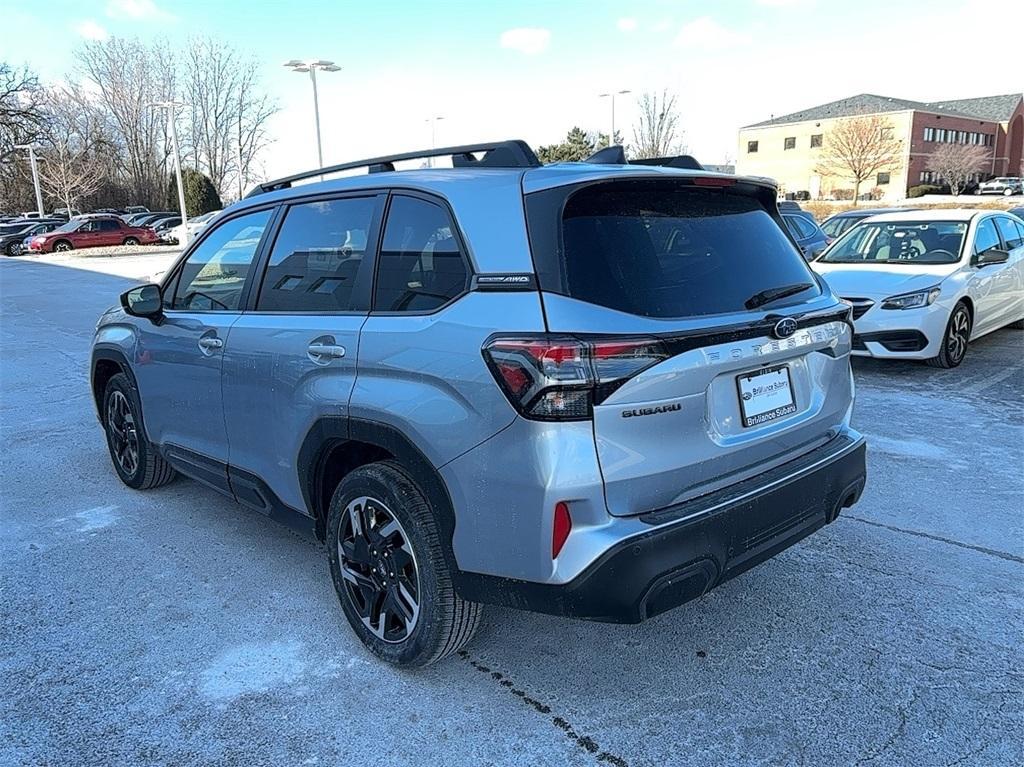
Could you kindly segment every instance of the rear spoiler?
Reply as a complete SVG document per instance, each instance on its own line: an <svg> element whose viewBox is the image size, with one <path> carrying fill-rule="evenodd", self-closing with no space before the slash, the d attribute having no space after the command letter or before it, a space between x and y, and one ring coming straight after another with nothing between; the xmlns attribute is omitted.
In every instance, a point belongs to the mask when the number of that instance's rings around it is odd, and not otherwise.
<svg viewBox="0 0 1024 767"><path fill-rule="evenodd" d="M646 158L627 160L623 146L619 145L613 145L599 150L583 161L592 164L614 164L623 165L627 164L668 167L700 171L705 169L692 155L682 155L667 157Z"/></svg>

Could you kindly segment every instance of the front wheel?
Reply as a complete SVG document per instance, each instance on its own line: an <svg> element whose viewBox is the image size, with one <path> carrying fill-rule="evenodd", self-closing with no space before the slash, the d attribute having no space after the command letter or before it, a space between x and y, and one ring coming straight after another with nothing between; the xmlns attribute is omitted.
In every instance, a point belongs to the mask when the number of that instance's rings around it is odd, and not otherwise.
<svg viewBox="0 0 1024 767"><path fill-rule="evenodd" d="M20 248L19 243L13 242L6 245L5 251L7 256L16 256L20 252Z"/></svg>
<svg viewBox="0 0 1024 767"><path fill-rule="evenodd" d="M971 324L970 312L963 301L957 303L952 312L945 331L939 353L927 361L930 366L942 368L954 368L961 364L965 356L970 338Z"/></svg>
<svg viewBox="0 0 1024 767"><path fill-rule="evenodd" d="M57 242L54 246L54 250L60 252L66 252L72 250L73 246L70 242L65 240L62 240Z"/></svg>
<svg viewBox="0 0 1024 767"><path fill-rule="evenodd" d="M334 492L329 509L327 545L331 576L347 620L364 645L380 658L397 665L418 667L434 663L466 645L479 625L483 606L462 600L454 590L451 573L441 542L441 533L433 510L421 490L396 462L386 461L360 467L345 477Z"/></svg>
<svg viewBox="0 0 1024 767"><path fill-rule="evenodd" d="M139 240L135 237L126 237L123 243L126 246L135 246L139 244Z"/></svg>
<svg viewBox="0 0 1024 767"><path fill-rule="evenodd" d="M146 439L142 426L138 396L129 378L122 372L111 377L106 386L103 403L103 422L110 454L115 470L123 483L134 489L151 489L167 483L175 478L176 472Z"/></svg>

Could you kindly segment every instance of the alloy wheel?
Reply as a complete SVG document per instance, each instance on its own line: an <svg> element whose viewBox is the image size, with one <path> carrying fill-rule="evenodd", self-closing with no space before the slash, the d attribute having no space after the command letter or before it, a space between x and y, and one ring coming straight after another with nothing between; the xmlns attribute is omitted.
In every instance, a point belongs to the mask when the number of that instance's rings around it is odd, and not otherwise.
<svg viewBox="0 0 1024 767"><path fill-rule="evenodd" d="M961 307L956 310L951 320L947 338L947 354L952 362L957 363L964 357L969 339L969 330L970 322L967 310Z"/></svg>
<svg viewBox="0 0 1024 767"><path fill-rule="evenodd" d="M129 476L134 475L138 467L139 457L139 448L138 433L128 400L122 392L115 390L110 397L107 410L107 428L110 439L111 448L114 458L122 470Z"/></svg>
<svg viewBox="0 0 1024 767"><path fill-rule="evenodd" d="M420 581L415 557L405 530L394 514L378 499L365 496L351 500L342 517L337 546L341 573L345 581L346 596L365 626L380 639L389 643L400 643L411 635L419 616Z"/></svg>

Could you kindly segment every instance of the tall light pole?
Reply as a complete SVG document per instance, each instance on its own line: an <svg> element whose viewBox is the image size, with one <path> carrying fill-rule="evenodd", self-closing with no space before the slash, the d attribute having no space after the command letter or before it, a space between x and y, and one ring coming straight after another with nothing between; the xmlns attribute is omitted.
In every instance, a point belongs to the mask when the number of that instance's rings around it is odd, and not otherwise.
<svg viewBox="0 0 1024 767"><path fill-rule="evenodd" d="M149 104L150 108L167 109L171 138L177 184L178 199L180 210L182 230L186 241L182 245L187 247L188 243L187 212L184 193L179 150L176 133L176 110L184 104L180 102L170 101L162 101Z"/></svg>
<svg viewBox="0 0 1024 767"><path fill-rule="evenodd" d="M15 145L15 149L24 149L28 151L33 178L38 213L41 218L45 215L40 186L35 150L42 147L38 144L23 144L21 145ZM72 213L68 211L69 218Z"/></svg>
<svg viewBox="0 0 1024 767"><path fill-rule="evenodd" d="M303 73L308 72L312 83L313 91L314 109L319 167L323 168L323 162L317 88L316 71L333 72L340 71L341 67L337 66L334 62L323 60L315 60L303 61L294 59L284 63L285 67L295 72Z"/></svg>
<svg viewBox="0 0 1024 767"><path fill-rule="evenodd" d="M425 122L429 123L431 127L431 150L436 149L436 125L437 121L444 120L445 116L435 116L426 119ZM433 167L433 157L428 158L428 167Z"/></svg>
<svg viewBox="0 0 1024 767"><path fill-rule="evenodd" d="M611 104L611 129L610 131L608 145L611 146L615 144L615 96L620 95L631 94L631 90L626 89L613 92L610 92L599 94L599 98L610 98Z"/></svg>

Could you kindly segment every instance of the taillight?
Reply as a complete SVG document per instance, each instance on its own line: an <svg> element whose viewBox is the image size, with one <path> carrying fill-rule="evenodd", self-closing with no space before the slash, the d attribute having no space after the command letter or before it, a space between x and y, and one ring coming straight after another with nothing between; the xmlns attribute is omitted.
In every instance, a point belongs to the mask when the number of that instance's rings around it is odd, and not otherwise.
<svg viewBox="0 0 1024 767"><path fill-rule="evenodd" d="M483 352L486 362L512 405L524 416L540 420L584 420L591 417L593 406L600 403L629 379L643 370L668 358L668 351L659 340L651 338L579 338L566 336L539 335L530 337L495 338L484 346Z"/></svg>

